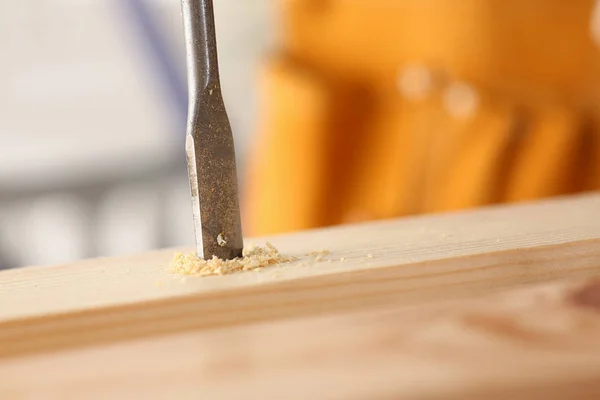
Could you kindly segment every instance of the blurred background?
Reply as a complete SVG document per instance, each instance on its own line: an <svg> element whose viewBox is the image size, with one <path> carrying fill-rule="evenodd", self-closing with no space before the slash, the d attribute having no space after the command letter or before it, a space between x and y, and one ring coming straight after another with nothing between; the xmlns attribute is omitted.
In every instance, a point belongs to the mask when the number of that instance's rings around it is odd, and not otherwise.
<svg viewBox="0 0 600 400"><path fill-rule="evenodd" d="M82 258L133 253L153 248L194 244L188 183L183 149L187 108L187 89L180 4L179 0L32 0L22 2L0 1L0 229L0 268L63 262ZM238 162L243 165L256 114L256 65L274 37L272 4L267 0L216 0L215 6L223 91L235 137Z"/></svg>
<svg viewBox="0 0 600 400"><path fill-rule="evenodd" d="M600 189L599 70L600 11L596 0L369 0L214 0L223 93L235 137L245 236L271 234L346 223L507 203ZM182 27L179 0L35 0L19 2L0 0L0 257L0 268L66 262L82 258L130 254L154 248L194 244L184 146L187 100Z"/></svg>

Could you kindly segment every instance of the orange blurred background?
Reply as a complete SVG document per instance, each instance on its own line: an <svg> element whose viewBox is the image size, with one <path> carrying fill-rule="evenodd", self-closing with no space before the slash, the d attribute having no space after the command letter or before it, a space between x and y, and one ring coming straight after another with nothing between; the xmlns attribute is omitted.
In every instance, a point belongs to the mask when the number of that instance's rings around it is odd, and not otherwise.
<svg viewBox="0 0 600 400"><path fill-rule="evenodd" d="M600 185L599 62L597 2L590 0L565 1L557 0L426 0L318 1L281 1L282 38L276 52L262 64L260 123L250 166L246 212L250 234L264 234L406 215L457 210L491 204L515 202L598 189Z"/></svg>

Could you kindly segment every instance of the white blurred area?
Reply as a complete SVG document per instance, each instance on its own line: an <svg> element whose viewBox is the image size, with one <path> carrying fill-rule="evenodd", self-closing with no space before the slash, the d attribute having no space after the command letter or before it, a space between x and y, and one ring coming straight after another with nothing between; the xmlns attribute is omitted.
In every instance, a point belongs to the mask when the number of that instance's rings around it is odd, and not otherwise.
<svg viewBox="0 0 600 400"><path fill-rule="evenodd" d="M184 113L173 97L173 91L143 29L125 0L30 0L26 1L0 1L0 201L0 268L67 262L87 257L122 255L165 246L191 245L193 241L189 193L183 150ZM243 167L248 142L253 132L256 109L256 78L258 62L271 46L274 28L272 0L214 0L223 92L235 137L239 174ZM185 80L182 30L179 0L139 0L148 10L179 76Z"/></svg>

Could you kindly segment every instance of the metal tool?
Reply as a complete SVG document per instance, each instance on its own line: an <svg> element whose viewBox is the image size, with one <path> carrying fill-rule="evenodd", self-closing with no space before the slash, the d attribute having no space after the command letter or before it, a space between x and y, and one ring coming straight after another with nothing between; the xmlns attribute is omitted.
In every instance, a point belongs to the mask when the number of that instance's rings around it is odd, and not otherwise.
<svg viewBox="0 0 600 400"><path fill-rule="evenodd" d="M218 63L213 4L213 0L182 0L182 6L186 46L189 100L186 145L187 164L190 182L197 253L200 258L209 259L214 255L222 259L231 259L242 255L243 245L237 184L237 177L233 136L221 93Z"/></svg>

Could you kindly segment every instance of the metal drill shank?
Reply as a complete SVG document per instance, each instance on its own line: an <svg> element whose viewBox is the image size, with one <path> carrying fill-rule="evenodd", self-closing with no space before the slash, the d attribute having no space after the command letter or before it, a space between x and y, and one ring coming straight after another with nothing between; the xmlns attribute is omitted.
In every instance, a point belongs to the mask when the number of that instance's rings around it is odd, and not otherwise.
<svg viewBox="0 0 600 400"><path fill-rule="evenodd" d="M197 253L200 258L209 259L214 255L222 259L229 259L242 256L243 245L237 185L237 178L233 136L221 93L218 63L214 17L212 0L182 0L182 7L185 39L186 43L189 100L186 143L186 153L190 182Z"/></svg>

